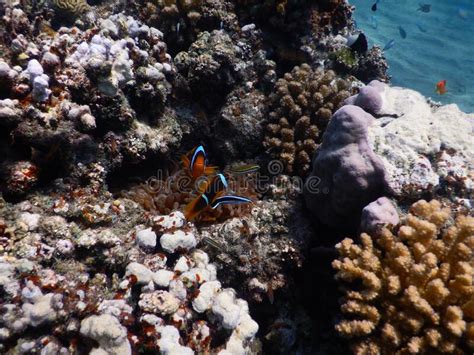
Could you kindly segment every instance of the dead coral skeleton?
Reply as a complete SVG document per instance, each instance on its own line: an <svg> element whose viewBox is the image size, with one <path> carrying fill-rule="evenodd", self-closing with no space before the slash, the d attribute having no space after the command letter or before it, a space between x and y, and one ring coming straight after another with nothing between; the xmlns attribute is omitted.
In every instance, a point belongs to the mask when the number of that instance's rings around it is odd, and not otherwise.
<svg viewBox="0 0 474 355"><path fill-rule="evenodd" d="M361 282L361 291L347 286L341 309L346 318L336 325L336 329L343 336L352 339L355 354L453 353L457 354L472 353L474 346L474 288L473 284L474 268L474 217L460 215L452 222L451 211L436 200L429 202L421 200L411 206L409 213L397 231L385 228L372 237L366 234L361 234L361 245L350 239L345 239L336 246L340 257L332 263L337 272L336 278L348 283Z"/></svg>

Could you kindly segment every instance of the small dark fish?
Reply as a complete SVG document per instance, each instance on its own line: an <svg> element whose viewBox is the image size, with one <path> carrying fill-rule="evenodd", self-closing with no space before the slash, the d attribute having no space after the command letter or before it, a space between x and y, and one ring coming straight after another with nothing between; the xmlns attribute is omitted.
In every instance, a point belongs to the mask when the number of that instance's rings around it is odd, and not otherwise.
<svg viewBox="0 0 474 355"><path fill-rule="evenodd" d="M457 13L460 18L464 20L468 18L469 16L469 14L467 10L463 7L458 7L457 9Z"/></svg>
<svg viewBox="0 0 474 355"><path fill-rule="evenodd" d="M373 4L371 8L371 10L375 12L376 10L377 12L377 2Z"/></svg>
<svg viewBox="0 0 474 355"><path fill-rule="evenodd" d="M370 17L370 24L373 29L377 29L378 27L378 21L376 16L374 15Z"/></svg>
<svg viewBox="0 0 474 355"><path fill-rule="evenodd" d="M427 32L426 28L423 27L421 23L417 22L416 25L421 32L425 33Z"/></svg>
<svg viewBox="0 0 474 355"><path fill-rule="evenodd" d="M204 237L202 241L206 244L209 245L214 248L219 250L223 250L222 245L213 239L208 237Z"/></svg>
<svg viewBox="0 0 474 355"><path fill-rule="evenodd" d="M347 46L351 48L354 52L363 53L367 52L368 48L368 44L367 39L364 33L360 32L350 36L347 39Z"/></svg>
<svg viewBox="0 0 474 355"><path fill-rule="evenodd" d="M232 173L235 174L247 174L257 172L260 168L260 166L259 165L255 165L249 164L251 165L244 165L232 167L228 170Z"/></svg>
<svg viewBox="0 0 474 355"><path fill-rule="evenodd" d="M407 34L405 30L400 26L398 27L400 35L404 40L407 36Z"/></svg>
<svg viewBox="0 0 474 355"><path fill-rule="evenodd" d="M396 40L392 39L384 46L383 50L385 51L388 50L394 46L395 45L395 41Z"/></svg>
<svg viewBox="0 0 474 355"><path fill-rule="evenodd" d="M418 8L417 11L420 11L424 13L429 13L431 10L431 4L426 4L420 3Z"/></svg>

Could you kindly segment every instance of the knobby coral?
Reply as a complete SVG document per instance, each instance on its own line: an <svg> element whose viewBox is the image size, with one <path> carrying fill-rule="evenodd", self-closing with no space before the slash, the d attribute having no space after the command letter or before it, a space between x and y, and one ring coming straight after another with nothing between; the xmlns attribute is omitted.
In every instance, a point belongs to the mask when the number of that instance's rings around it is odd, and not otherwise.
<svg viewBox="0 0 474 355"><path fill-rule="evenodd" d="M459 215L453 222L451 211L436 200L429 202L421 200L411 206L410 212L397 230L381 229L377 235L361 234L361 245L350 239L345 239L336 246L340 257L332 263L337 272L336 278L349 283L361 282L362 289L347 287L341 308L346 318L336 325L336 329L342 336L353 339L353 350L357 354L453 353L457 354L472 353L474 346L474 288L473 284L474 268L474 217Z"/></svg>
<svg viewBox="0 0 474 355"><path fill-rule="evenodd" d="M340 107L345 99L349 97L350 84L349 80L337 77L333 70L324 71L320 69L314 70L307 64L302 65L294 67L290 73L286 73L282 79L278 80L274 92L271 97L272 109L264 143L265 148L272 154L274 158L279 159L284 163L287 173L305 176L309 170L312 156L318 145L322 133L326 127L334 111Z"/></svg>

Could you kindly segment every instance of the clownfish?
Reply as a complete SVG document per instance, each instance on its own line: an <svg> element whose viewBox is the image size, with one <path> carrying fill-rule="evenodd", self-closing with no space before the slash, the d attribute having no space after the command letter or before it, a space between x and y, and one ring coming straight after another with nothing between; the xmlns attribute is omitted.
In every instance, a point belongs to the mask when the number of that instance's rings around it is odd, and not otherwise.
<svg viewBox="0 0 474 355"><path fill-rule="evenodd" d="M187 220L191 220L208 208L215 198L223 194L228 185L227 186L227 181L223 174L217 174L212 178L204 182L199 188L201 194L187 205L184 210L184 214Z"/></svg>
<svg viewBox="0 0 474 355"><path fill-rule="evenodd" d="M211 166L207 166L207 157L203 146L200 145L181 157L181 159L185 168L193 179L196 179L203 175L211 175L216 172L216 167Z"/></svg>
<svg viewBox="0 0 474 355"><path fill-rule="evenodd" d="M197 217L202 212L209 209L214 209L223 204L239 204L252 202L250 199L239 196L225 196L223 195L228 186L227 181L223 174L219 173L202 185L205 185L199 189L203 192L187 205L184 210L185 219L189 221Z"/></svg>
<svg viewBox="0 0 474 355"><path fill-rule="evenodd" d="M440 95L442 95L446 93L447 92L446 85L447 81L445 80L440 80L436 85L436 90L434 91Z"/></svg>

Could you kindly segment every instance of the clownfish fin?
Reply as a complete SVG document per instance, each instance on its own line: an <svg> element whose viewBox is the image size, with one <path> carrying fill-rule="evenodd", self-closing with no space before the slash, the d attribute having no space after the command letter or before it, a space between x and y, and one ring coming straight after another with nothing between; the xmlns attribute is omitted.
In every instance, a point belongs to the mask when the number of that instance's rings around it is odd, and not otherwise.
<svg viewBox="0 0 474 355"><path fill-rule="evenodd" d="M211 204L211 208L214 209L223 204L239 204L250 203L253 201L245 197L239 196L226 195L224 196L220 196L214 199Z"/></svg>
<svg viewBox="0 0 474 355"><path fill-rule="evenodd" d="M189 168L189 164L190 164L189 158L185 155L182 155L181 157L181 161L183 165L184 168L187 169Z"/></svg>
<svg viewBox="0 0 474 355"><path fill-rule="evenodd" d="M184 213L186 220L191 221L205 209L208 207L209 203L208 198L204 195L200 195L187 204L184 209Z"/></svg>
<svg viewBox="0 0 474 355"><path fill-rule="evenodd" d="M210 182L208 179L203 179L197 182L198 185L196 191L200 194L204 194L208 187Z"/></svg>
<svg viewBox="0 0 474 355"><path fill-rule="evenodd" d="M204 170L204 174L207 175L211 175L215 174L218 169L216 166L207 166Z"/></svg>

